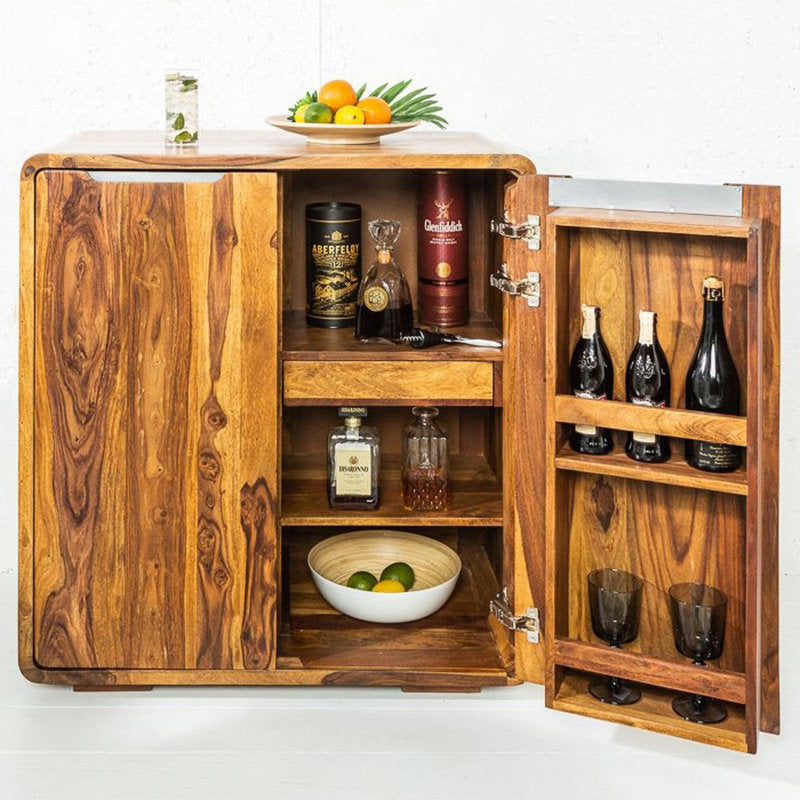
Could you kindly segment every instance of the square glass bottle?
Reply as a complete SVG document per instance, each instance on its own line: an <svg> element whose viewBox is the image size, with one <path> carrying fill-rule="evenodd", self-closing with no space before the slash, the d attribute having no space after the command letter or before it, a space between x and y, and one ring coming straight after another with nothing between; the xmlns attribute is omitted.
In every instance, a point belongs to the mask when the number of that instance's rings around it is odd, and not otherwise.
<svg viewBox="0 0 800 800"><path fill-rule="evenodd" d="M344 425L331 428L328 432L328 467L329 501L331 508L373 510L378 507L379 499L378 474L379 470L379 436L376 428L362 425L362 419L368 415L365 407L341 407L338 415L344 418Z"/></svg>

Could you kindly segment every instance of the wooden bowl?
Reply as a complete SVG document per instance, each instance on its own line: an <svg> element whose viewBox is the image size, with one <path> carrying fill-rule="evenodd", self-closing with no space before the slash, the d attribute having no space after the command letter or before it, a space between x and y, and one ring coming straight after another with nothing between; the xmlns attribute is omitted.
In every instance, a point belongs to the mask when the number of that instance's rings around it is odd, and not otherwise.
<svg viewBox="0 0 800 800"><path fill-rule="evenodd" d="M429 537L403 532L387 530L359 530L330 537L318 543L309 552L308 563L315 585L327 602L341 613L364 621L384 623L402 623L424 618L441 608L453 592L461 570L461 562L458 555L449 547ZM379 593L349 588L346 584L350 576L357 571L366 570L378 577L386 566L397 561L407 562L415 571L415 582L410 591L399 593Z"/></svg>
<svg viewBox="0 0 800 800"><path fill-rule="evenodd" d="M379 143L380 137L400 132L418 126L418 121L402 123L347 125L308 123L297 123L287 119L285 115L276 115L265 118L268 124L285 131L305 136L309 143L332 145L358 145Z"/></svg>

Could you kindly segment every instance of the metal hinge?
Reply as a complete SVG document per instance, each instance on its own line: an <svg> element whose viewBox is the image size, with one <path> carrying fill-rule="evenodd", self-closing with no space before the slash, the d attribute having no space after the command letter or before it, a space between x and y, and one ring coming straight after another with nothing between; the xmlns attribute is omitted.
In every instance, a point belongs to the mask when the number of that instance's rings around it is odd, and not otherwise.
<svg viewBox="0 0 800 800"><path fill-rule="evenodd" d="M517 281L511 280L506 263L503 263L497 271L490 276L490 285L500 291L513 296L520 296L527 299L529 307L539 307L541 300L540 274L536 272L527 272L527 278Z"/></svg>
<svg viewBox="0 0 800 800"><path fill-rule="evenodd" d="M506 587L490 601L490 611L500 622L505 627L514 631L525 631L528 643L538 643L540 635L540 625L538 608L532 607L527 608L525 614L518 616L514 615L509 603Z"/></svg>
<svg viewBox="0 0 800 800"><path fill-rule="evenodd" d="M510 221L504 211L504 216L502 220L491 220L490 225L491 232L496 233L501 236L514 239L523 239L527 241L528 249L533 250L540 250L540 216L532 214L527 216L527 222L516 224Z"/></svg>

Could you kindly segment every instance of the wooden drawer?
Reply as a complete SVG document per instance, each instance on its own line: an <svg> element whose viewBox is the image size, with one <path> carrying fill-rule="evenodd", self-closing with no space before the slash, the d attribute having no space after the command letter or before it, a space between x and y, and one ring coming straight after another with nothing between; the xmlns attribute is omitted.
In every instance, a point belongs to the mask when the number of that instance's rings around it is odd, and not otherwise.
<svg viewBox="0 0 800 800"><path fill-rule="evenodd" d="M468 361L407 362L346 361L302 362L293 361L283 363L284 400L287 405L346 405L357 401L385 405L407 405L413 403L428 403L438 405L492 405L494 396L494 365L488 362Z"/></svg>

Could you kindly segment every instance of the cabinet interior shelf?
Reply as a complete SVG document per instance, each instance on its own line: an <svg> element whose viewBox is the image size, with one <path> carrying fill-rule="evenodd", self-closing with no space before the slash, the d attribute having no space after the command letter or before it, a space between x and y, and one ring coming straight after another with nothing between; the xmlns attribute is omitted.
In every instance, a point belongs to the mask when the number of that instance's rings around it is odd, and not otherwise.
<svg viewBox="0 0 800 800"><path fill-rule="evenodd" d="M327 329L307 325L304 311L284 311L283 322L283 348L282 353L284 361L303 361L386 360L387 356L400 358L404 361L436 361L463 360L501 362L503 357L503 348L485 348L466 345L444 345L423 349L415 349L408 345L398 345L388 342L363 343L356 339L352 328ZM449 328L443 331L469 337L502 341L502 334L486 313L473 310L469 323L464 326Z"/></svg>
<svg viewBox="0 0 800 800"><path fill-rule="evenodd" d="M555 396L555 418L556 422L592 425L616 430L637 431L681 438L743 446L747 445L747 417L700 412L682 409L645 407L618 401L599 401L575 397L571 395L560 394Z"/></svg>
<svg viewBox="0 0 800 800"><path fill-rule="evenodd" d="M729 716L723 723L705 726L686 721L677 716L672 709L672 701L676 694L673 690L638 684L643 696L637 703L625 706L614 706L597 701L588 691L589 683L597 674L568 670L562 679L552 703L554 709L667 734L743 752L747 751L744 708L736 704L727 704Z"/></svg>
<svg viewBox="0 0 800 800"><path fill-rule="evenodd" d="M380 490L380 505L376 511L332 510L328 503L326 464L322 454L291 454L284 457L281 524L285 526L397 525L427 527L449 526L470 527L501 527L503 523L501 484L484 456L455 454L450 459L451 507L449 512L431 512L405 511L401 501L400 465L399 456L392 454L382 455L379 480Z"/></svg>
<svg viewBox="0 0 800 800"><path fill-rule="evenodd" d="M664 688L701 694L740 704L745 704L746 684L744 673L727 671L708 665L704 668L697 667L686 660L680 661L657 657L624 649L618 649L568 638L556 637L554 649L554 660L559 665L589 672L607 673L625 679L650 684Z"/></svg>
<svg viewBox="0 0 800 800"><path fill-rule="evenodd" d="M632 460L622 451L618 449L606 455L596 456L576 453L566 443L558 452L555 459L556 468L562 470L621 477L635 480L652 482L745 496L748 494L747 473L742 467L730 473L714 473L701 471L691 466L682 458L673 456L669 461L658 464L649 464Z"/></svg>
<svg viewBox="0 0 800 800"><path fill-rule="evenodd" d="M341 673L339 683L347 684L346 672L376 671L375 683L387 682L379 673L440 673L445 685L460 686L515 683L508 675L508 660L512 657L503 641L496 640L489 623L487 610L490 598L498 591L498 583L485 548L470 537L458 547L463 569L454 593L441 609L429 617L413 622L390 625L364 622L343 615L328 605L314 587L307 566L308 551L322 537L314 535L299 535L286 542L287 555L284 562L288 584L282 631L278 641L278 667L284 669L333 669Z"/></svg>

